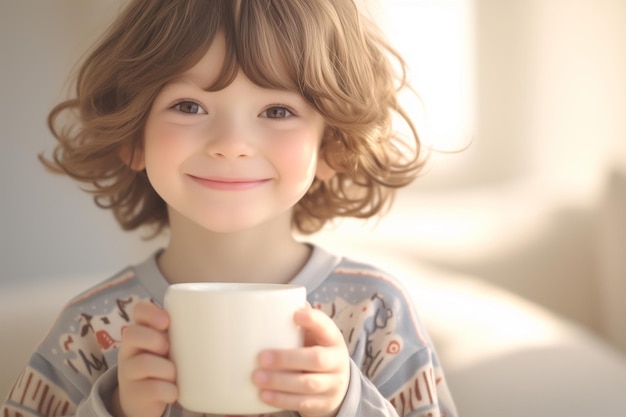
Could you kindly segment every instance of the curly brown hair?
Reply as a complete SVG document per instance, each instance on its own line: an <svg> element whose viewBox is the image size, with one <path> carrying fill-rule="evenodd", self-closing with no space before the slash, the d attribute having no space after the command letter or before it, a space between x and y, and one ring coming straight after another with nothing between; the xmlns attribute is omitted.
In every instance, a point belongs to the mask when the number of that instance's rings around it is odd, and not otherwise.
<svg viewBox="0 0 626 417"><path fill-rule="evenodd" d="M336 174L329 180L315 180L307 193L293 209L293 227L303 234L316 232L328 221L339 216L369 218L389 206L396 188L410 184L422 167L419 137L413 123L398 102L397 91L408 86L404 60L384 39L376 27L360 13L352 0L131 0L80 67L75 82L75 97L59 104L49 113L48 124L58 143L51 158L39 157L47 167L85 184L98 206L111 209L123 229L130 230L143 226L155 226L157 232L168 226L167 205L153 189L144 172L132 169L133 154L142 147L144 125L152 103L162 86L190 68L203 56L220 30L225 34L228 53L220 76L212 88L222 88L228 85L240 69L253 82L261 87L297 90L324 118L326 129L320 153ZM410 140L399 136L392 128L393 118L403 121L410 129ZM394 70L392 59L398 64L399 71Z"/></svg>

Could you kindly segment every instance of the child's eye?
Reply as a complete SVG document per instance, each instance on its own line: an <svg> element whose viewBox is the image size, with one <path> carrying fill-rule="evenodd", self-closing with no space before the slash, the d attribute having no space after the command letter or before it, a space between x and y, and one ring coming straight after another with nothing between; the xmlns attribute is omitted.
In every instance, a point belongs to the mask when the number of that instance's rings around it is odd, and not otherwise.
<svg viewBox="0 0 626 417"><path fill-rule="evenodd" d="M199 104L192 101L182 101L171 107L174 109L182 113L189 114L205 114L207 113Z"/></svg>
<svg viewBox="0 0 626 417"><path fill-rule="evenodd" d="M261 117L272 119L283 119L288 118L294 116L293 112L287 108L282 106L274 106L267 109L261 113Z"/></svg>

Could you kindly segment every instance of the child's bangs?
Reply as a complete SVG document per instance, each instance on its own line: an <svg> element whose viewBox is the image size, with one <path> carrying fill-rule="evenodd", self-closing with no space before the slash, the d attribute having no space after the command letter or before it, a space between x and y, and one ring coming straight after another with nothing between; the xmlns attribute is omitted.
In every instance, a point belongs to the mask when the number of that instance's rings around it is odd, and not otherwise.
<svg viewBox="0 0 626 417"><path fill-rule="evenodd" d="M234 35L234 45L228 45L235 48L238 64L247 77L254 83L261 87L301 92L302 78L302 50L300 39L303 33L298 33L298 17L290 13L289 7L284 4L289 2L267 2L254 0L249 1L241 0L239 10L235 10Z"/></svg>

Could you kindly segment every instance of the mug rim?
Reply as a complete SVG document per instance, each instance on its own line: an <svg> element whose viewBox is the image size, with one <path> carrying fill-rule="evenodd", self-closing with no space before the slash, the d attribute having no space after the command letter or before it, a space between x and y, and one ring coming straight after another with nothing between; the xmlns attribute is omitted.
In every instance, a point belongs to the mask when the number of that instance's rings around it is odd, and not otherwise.
<svg viewBox="0 0 626 417"><path fill-rule="evenodd" d="M264 283L225 282L188 282L184 283L177 283L168 285L167 291L196 292L241 292L284 291L305 288L304 286L292 284Z"/></svg>

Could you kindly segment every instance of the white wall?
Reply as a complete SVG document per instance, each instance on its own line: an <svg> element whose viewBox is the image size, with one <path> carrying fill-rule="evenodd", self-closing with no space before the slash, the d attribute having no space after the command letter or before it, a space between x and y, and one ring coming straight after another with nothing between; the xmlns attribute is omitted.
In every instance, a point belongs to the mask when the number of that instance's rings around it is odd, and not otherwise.
<svg viewBox="0 0 626 417"><path fill-rule="evenodd" d="M475 274L542 304L563 315L599 330L607 315L601 312L623 306L624 288L615 277L603 294L598 290L606 285L602 256L597 253L605 248L597 239L599 222L606 223L600 209L611 167L626 162L626 3L622 0L529 0L525 1L475 0L476 23L477 125L475 141L467 152L439 159L432 173L450 163L461 169L446 185L461 190L455 198L439 199L438 214L429 218L434 233L415 238L421 256L437 265ZM623 223L616 223L604 227L623 228ZM441 192L442 187L430 187L430 191Z"/></svg>
<svg viewBox="0 0 626 417"><path fill-rule="evenodd" d="M46 126L46 117L50 109L65 96L65 84L70 71L77 60L96 38L117 10L120 1L82 0L42 1L36 0L0 1L0 201L0 286L15 282L49 280L64 276L72 276L110 274L130 262L134 262L150 249L137 244L138 238L119 231L110 213L95 208L90 196L80 191L76 185L64 177L53 176L45 172L37 158L38 153L52 150L54 141Z"/></svg>
<svg viewBox="0 0 626 417"><path fill-rule="evenodd" d="M472 146L463 154L449 158L445 162L464 167L462 172L456 172L456 184L479 185L531 177L540 178L556 189L567 187L568 191L597 187L611 154L621 149L626 141L626 45L626 3L622 0L469 0L473 5L475 38L471 44L475 46L472 64L476 64L476 130Z"/></svg>

